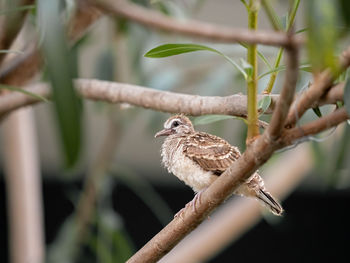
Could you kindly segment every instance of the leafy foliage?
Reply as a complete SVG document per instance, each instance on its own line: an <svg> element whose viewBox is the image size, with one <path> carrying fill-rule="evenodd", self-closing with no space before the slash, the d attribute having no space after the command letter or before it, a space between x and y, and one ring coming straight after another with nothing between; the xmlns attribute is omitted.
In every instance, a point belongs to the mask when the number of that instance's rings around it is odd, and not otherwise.
<svg viewBox="0 0 350 263"><path fill-rule="evenodd" d="M38 1L38 2L38 23L42 38L42 46L45 57L48 73L53 89L53 99L58 122L61 139L63 143L63 148L65 155L65 163L67 167L72 167L77 161L79 156L81 140L81 102L74 89L72 78L74 68L71 62L60 15L59 1L50 2L43 0Z"/></svg>

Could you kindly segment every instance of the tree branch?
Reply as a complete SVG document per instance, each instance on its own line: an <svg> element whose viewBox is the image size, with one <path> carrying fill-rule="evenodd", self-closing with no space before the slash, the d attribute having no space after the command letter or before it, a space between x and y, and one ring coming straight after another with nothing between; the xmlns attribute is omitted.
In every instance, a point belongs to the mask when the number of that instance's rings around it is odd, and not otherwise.
<svg viewBox="0 0 350 263"><path fill-rule="evenodd" d="M149 88L128 84L121 83L87 79L79 79L75 81L75 86L80 95L84 98L99 101L103 101L111 103L127 103L137 106L170 113L177 113L181 112L190 115L195 116L209 114L222 114L236 116L246 116L246 105L247 99L245 95L238 94L224 97L212 96L204 96L192 95L163 91L156 90ZM38 98L17 92L12 92L0 97L0 117L18 108L41 102ZM46 98L50 98L51 92L48 84L44 83L40 83L26 87L24 90ZM272 95L273 102L267 112L271 113L279 95ZM266 95L260 95L260 99Z"/></svg>
<svg viewBox="0 0 350 263"><path fill-rule="evenodd" d="M261 207L256 201L246 198L235 198L225 202L220 209L211 216L210 219L204 222L195 230L183 240L169 253L159 262L165 263L188 262L206 262L224 248L231 244L255 225L262 218ZM312 159L310 153L309 146L304 144L302 147L284 154L278 161L264 170L264 179L267 187L273 195L281 200L287 196L296 188L312 167Z"/></svg>
<svg viewBox="0 0 350 263"><path fill-rule="evenodd" d="M300 127L296 127L290 130L286 130L283 136L282 143L285 147L292 144L299 139L309 135L313 135L338 125L345 121L350 117L346 111L347 110L343 107L333 112L320 118L304 125Z"/></svg>
<svg viewBox="0 0 350 263"><path fill-rule="evenodd" d="M299 98L293 102L292 106L287 118L285 125L288 128L293 127L298 119L310 108L315 101L319 101L322 96L324 96L331 86L336 76L332 75L328 69L318 75L317 77L309 88L301 94ZM348 47L342 54L340 57L340 66L341 70L345 70L350 64L350 47Z"/></svg>
<svg viewBox="0 0 350 263"><path fill-rule="evenodd" d="M193 116L209 114L220 114L236 116L246 116L247 111L246 108L247 96L239 94L224 97L212 96L204 96L192 95L170 92L156 90L149 88L128 84L88 79L79 79L75 81L75 85L80 95L86 99L109 102L107 103L128 103L135 106L172 113L177 113L181 112ZM11 92L0 97L0 116L3 116L17 109L38 103L43 101L38 98L17 92ZM344 89L344 82L333 87L319 102L314 102L313 107L329 104L333 104L337 101L341 101ZM51 91L49 85L45 83L38 83L24 88L24 90L39 96L49 99L51 95ZM280 95L271 95L272 102L269 108L265 113L268 114L272 113ZM163 98L160 102L156 102L155 96ZM258 100L262 99L264 95L259 95ZM182 104L179 107L178 103Z"/></svg>
<svg viewBox="0 0 350 263"><path fill-rule="evenodd" d="M286 63L287 69L284 81L283 88L280 95L280 98L277 103L276 108L272 116L270 124L267 130L269 136L274 140L280 135L284 126L285 120L289 110L291 104L293 100L299 72L298 69L298 50L295 46L290 48L286 49Z"/></svg>
<svg viewBox="0 0 350 263"><path fill-rule="evenodd" d="M160 13L123 0L112 1L110 0L89 0L95 4L106 12L113 14L152 28L189 36L196 37L212 41L230 43L235 43L242 42L250 44L260 44L286 47L290 45L290 41L285 33L270 31L253 31L245 29L227 27L193 20L181 21L167 16ZM304 43L304 39L299 36L295 36L292 41L299 45Z"/></svg>

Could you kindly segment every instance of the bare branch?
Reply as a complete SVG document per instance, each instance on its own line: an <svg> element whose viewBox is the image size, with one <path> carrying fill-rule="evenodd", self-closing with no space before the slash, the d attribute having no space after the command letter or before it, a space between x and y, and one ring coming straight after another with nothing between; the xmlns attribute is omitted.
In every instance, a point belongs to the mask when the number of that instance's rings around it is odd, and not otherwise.
<svg viewBox="0 0 350 263"><path fill-rule="evenodd" d="M74 82L76 87L81 96L88 99L113 103L128 103L137 106L170 113L178 113L180 112L194 116L209 114L221 114L237 116L246 116L246 103L247 99L245 95L238 94L224 97L212 96L201 96L162 91L152 89L129 84L87 79L79 79ZM10 112L21 107L31 105L40 102L39 99L17 92L13 92L0 97L0 116ZM26 87L25 90L46 98L50 98L50 89L48 84L40 83ZM278 95L272 95L273 102L267 112L272 112L274 106L278 98ZM260 99L266 95L261 95Z"/></svg>
<svg viewBox="0 0 350 263"><path fill-rule="evenodd" d="M334 77L328 69L321 73L317 75L317 76L312 84L307 90L302 93L298 99L293 102L292 106L287 118L286 127L288 128L292 127L296 123L297 119L301 117L312 105L315 101L319 101L322 96L324 96L331 86L334 80ZM342 54L340 58L340 66L341 70L346 69L350 64L350 47L348 47Z"/></svg>
<svg viewBox="0 0 350 263"><path fill-rule="evenodd" d="M285 33L270 31L253 31L245 29L228 27L191 20L181 21L175 19L164 15L160 13L123 0L111 1L113 0L90 0L105 11L113 14L152 28L190 36L218 42L232 43L243 42L251 44L257 43L266 45L281 46L286 47L290 45L290 40ZM301 44L305 41L301 37L297 36L292 39L295 44Z"/></svg>
<svg viewBox="0 0 350 263"><path fill-rule="evenodd" d="M295 46L290 48L286 49L286 63L287 69L284 81L283 88L280 95L280 99L279 99L274 112L269 126L267 130L269 136L274 140L280 135L284 126L285 120L289 110L291 104L293 100L298 77L298 50Z"/></svg>
<svg viewBox="0 0 350 263"><path fill-rule="evenodd" d="M235 198L232 200L226 201L219 210L212 215L209 220L205 221L195 230L183 240L169 253L159 262L165 263L190 262L206 262L229 244L236 240L250 229L262 218L261 207L256 201L246 198ZM264 170L264 179L267 187L273 195L281 200L288 196L299 184L312 167L312 159L310 153L309 146L305 144L297 149L284 154L278 161Z"/></svg>
<svg viewBox="0 0 350 263"><path fill-rule="evenodd" d="M201 96L161 91L129 84L87 79L79 79L75 81L76 87L81 96L87 99L109 102L110 103L128 103L137 106L172 113L177 113L181 112L193 116L209 114L220 114L236 116L246 116L247 111L246 106L247 99L245 95L239 94L224 97L212 96ZM0 97L0 117L8 113L19 108L42 102L37 98L17 92L11 92ZM312 107L328 104L332 104L342 99L344 87L343 83L335 86L323 97L319 103L314 103ZM48 84L44 83L40 83L28 86L24 90L49 99L51 92ZM267 114L272 113L280 95L271 95L272 102L269 108L265 113ZM261 127L266 128L264 123L260 122ZM163 99L158 102L155 100L159 97ZM262 95L257 98L261 99L267 95Z"/></svg>
<svg viewBox="0 0 350 263"><path fill-rule="evenodd" d="M283 136L282 142L285 146L293 144L297 140L301 138L309 135L316 134L320 132L336 126L350 118L344 107L342 107L332 113L304 125L300 127L296 127L292 129L286 131Z"/></svg>

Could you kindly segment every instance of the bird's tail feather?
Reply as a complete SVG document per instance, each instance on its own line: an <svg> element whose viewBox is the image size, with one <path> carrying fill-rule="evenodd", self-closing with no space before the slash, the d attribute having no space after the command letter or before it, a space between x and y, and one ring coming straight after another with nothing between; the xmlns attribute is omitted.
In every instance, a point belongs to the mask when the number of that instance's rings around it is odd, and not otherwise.
<svg viewBox="0 0 350 263"><path fill-rule="evenodd" d="M279 216L283 213L283 209L279 203L273 198L271 194L261 189L260 189L257 196L259 200L260 200L265 204L263 205L267 206L272 213Z"/></svg>

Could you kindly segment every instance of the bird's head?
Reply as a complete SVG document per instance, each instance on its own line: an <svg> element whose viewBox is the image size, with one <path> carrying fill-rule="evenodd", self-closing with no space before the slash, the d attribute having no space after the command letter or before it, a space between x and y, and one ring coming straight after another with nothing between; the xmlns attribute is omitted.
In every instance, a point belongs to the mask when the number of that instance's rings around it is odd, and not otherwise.
<svg viewBox="0 0 350 263"><path fill-rule="evenodd" d="M180 135L184 135L189 134L194 132L194 129L190 119L183 115L176 115L171 117L164 123L164 129L156 133L155 136L156 138L162 136L167 136L175 134Z"/></svg>

